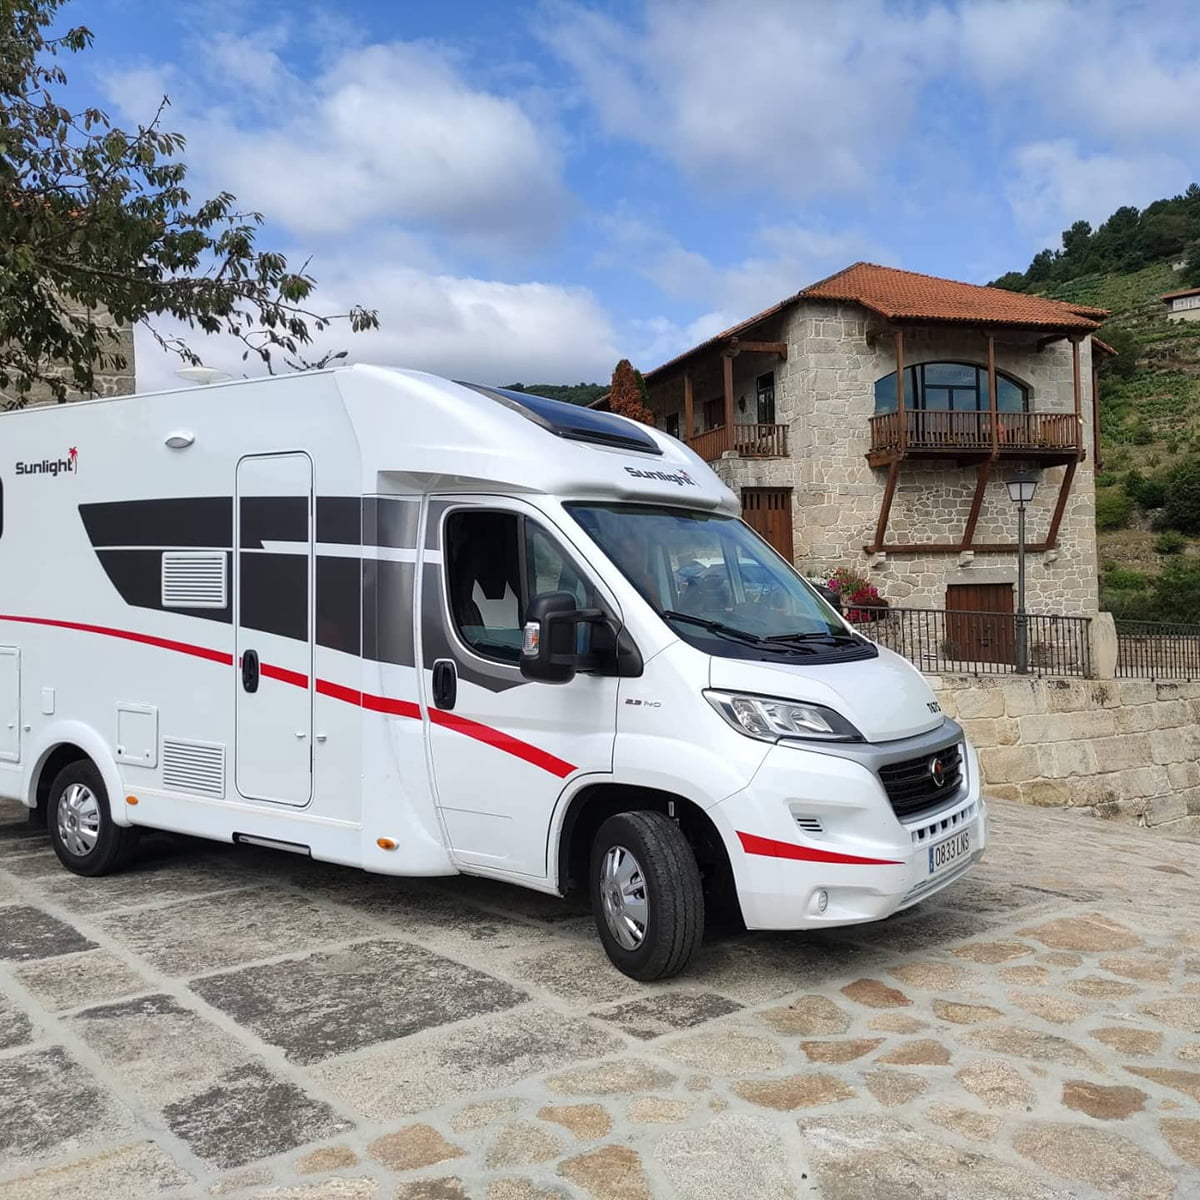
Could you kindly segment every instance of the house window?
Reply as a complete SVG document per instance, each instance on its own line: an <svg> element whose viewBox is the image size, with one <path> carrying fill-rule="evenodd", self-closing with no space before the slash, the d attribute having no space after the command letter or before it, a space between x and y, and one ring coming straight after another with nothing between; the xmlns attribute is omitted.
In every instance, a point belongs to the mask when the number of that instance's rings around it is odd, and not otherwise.
<svg viewBox="0 0 1200 1200"><path fill-rule="evenodd" d="M775 381L773 372L768 372L757 377L756 384L757 408L757 423L762 424L775 424Z"/></svg>
<svg viewBox="0 0 1200 1200"><path fill-rule="evenodd" d="M1200 295L1177 298L1173 301L1172 311L1178 311L1189 309L1200 308Z"/></svg>
<svg viewBox="0 0 1200 1200"><path fill-rule="evenodd" d="M666 416L665 429L666 433L670 436L678 438L680 427L680 415L677 413L673 413Z"/></svg>
<svg viewBox="0 0 1200 1200"><path fill-rule="evenodd" d="M705 401L703 407L704 426L706 431L724 426L724 396Z"/></svg>
<svg viewBox="0 0 1200 1200"><path fill-rule="evenodd" d="M985 367L972 364L949 362L920 363L905 369L905 408L929 411L987 411L990 407L988 389L988 373ZM997 410L1003 412L1022 412L1028 409L1029 389L1015 379L997 372ZM895 412L896 408L896 376L894 371L875 383L875 413Z"/></svg>

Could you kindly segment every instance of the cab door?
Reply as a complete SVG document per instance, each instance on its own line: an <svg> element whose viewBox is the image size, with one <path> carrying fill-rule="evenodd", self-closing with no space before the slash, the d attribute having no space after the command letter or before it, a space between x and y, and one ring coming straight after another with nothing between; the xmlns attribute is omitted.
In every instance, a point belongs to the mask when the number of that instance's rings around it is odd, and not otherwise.
<svg viewBox="0 0 1200 1200"><path fill-rule="evenodd" d="M611 773L616 726L617 684L616 677L580 673L564 686L524 680L519 668L522 627L530 599L541 592L570 591L582 607L616 608L554 528L537 511L513 501L460 502L430 516L422 578L422 676L432 770L440 811L453 856L460 862L544 879L551 873L547 857L551 816L566 784L581 775Z"/></svg>

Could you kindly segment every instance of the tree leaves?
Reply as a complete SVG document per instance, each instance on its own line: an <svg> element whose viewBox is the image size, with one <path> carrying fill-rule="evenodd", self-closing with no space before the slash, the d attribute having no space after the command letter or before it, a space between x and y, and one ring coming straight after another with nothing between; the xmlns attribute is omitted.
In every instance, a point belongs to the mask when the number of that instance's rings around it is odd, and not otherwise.
<svg viewBox="0 0 1200 1200"><path fill-rule="evenodd" d="M291 270L283 254L255 246L262 214L238 211L235 196L225 191L193 207L182 160L185 138L159 128L168 103L165 97L150 122L129 133L113 126L104 112L94 106L76 114L54 101L52 92L67 79L56 59L60 52L77 53L92 45L92 34L84 25L48 35L64 0L0 0L0 388L22 400L39 381L61 400L71 389L92 392L96 368L122 369L119 332L101 317L106 313L120 325L145 321L158 344L194 366L200 360L181 338L160 334L154 318L168 316L206 334L227 334L244 342L246 358L258 358L272 373L278 364L301 370L341 359L345 351L308 361L303 352L333 321L345 321L355 333L379 327L376 312L356 305L344 313L323 316L304 307L317 283L305 268Z"/></svg>

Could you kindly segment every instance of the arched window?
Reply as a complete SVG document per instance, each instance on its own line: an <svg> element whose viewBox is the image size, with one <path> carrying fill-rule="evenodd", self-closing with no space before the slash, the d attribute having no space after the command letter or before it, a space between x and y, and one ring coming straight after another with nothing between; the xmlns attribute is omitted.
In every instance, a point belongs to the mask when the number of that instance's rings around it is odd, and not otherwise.
<svg viewBox="0 0 1200 1200"><path fill-rule="evenodd" d="M986 367L973 364L950 362L928 362L905 368L905 408L932 411L985 411L989 409L988 376ZM997 371L997 409L1003 412L1022 412L1028 409L1029 388L1012 378ZM896 408L896 376L893 372L875 383L875 413L895 412Z"/></svg>

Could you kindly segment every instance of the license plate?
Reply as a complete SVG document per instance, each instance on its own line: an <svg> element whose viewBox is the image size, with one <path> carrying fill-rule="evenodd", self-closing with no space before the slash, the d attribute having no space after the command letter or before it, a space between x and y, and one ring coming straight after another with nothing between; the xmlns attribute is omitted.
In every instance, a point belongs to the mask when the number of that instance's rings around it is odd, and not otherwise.
<svg viewBox="0 0 1200 1200"><path fill-rule="evenodd" d="M955 834L929 847L928 874L932 876L940 872L956 862L968 856L970 852L970 829Z"/></svg>

